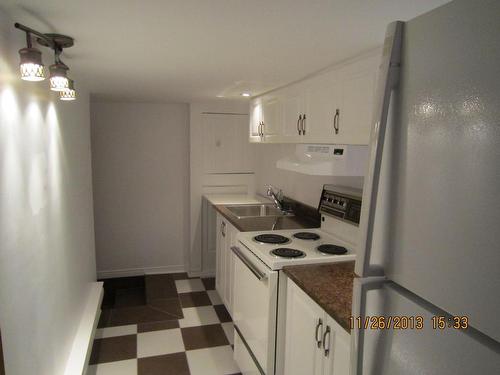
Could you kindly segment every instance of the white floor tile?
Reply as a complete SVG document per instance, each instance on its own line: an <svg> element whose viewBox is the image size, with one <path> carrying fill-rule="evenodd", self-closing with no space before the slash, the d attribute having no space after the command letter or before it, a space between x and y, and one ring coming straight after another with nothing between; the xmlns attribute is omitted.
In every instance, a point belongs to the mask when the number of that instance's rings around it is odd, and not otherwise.
<svg viewBox="0 0 500 375"><path fill-rule="evenodd" d="M223 304L222 300L216 290L207 290L207 294L209 295L210 300L213 305L216 305Z"/></svg>
<svg viewBox="0 0 500 375"><path fill-rule="evenodd" d="M95 337L96 339L127 335L134 334L138 333L137 332L137 325L124 325L126 326L106 327L108 328L97 329L96 332Z"/></svg>
<svg viewBox="0 0 500 375"><path fill-rule="evenodd" d="M232 374L240 372L238 367L233 358L233 352L230 346L220 346L217 347L187 351L186 353L191 375L215 375Z"/></svg>
<svg viewBox="0 0 500 375"><path fill-rule="evenodd" d="M137 352L138 358L168 354L185 351L184 345L180 329L170 329L168 330L156 331L143 333L139 333L137 337Z"/></svg>
<svg viewBox="0 0 500 375"><path fill-rule="evenodd" d="M197 307L183 308L184 318L179 320L179 324L181 328L221 323L216 313L214 308L211 306L200 306L202 307Z"/></svg>
<svg viewBox="0 0 500 375"><path fill-rule="evenodd" d="M127 360L112 362L89 366L86 375L137 375L137 359L131 359Z"/></svg>
<svg viewBox="0 0 500 375"><path fill-rule="evenodd" d="M234 326L232 322L228 322L224 323L221 323L221 325L224 331L227 338L231 345L235 344L234 343Z"/></svg>
<svg viewBox="0 0 500 375"><path fill-rule="evenodd" d="M200 291L204 291L206 289L205 288L201 280L202 279L188 279L184 280L176 280L175 282L178 294L179 293L183 293Z"/></svg>

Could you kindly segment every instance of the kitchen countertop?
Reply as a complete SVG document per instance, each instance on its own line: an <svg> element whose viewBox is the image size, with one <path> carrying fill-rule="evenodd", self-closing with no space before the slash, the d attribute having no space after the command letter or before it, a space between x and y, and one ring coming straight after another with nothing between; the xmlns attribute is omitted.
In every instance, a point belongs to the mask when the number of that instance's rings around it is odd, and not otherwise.
<svg viewBox="0 0 500 375"><path fill-rule="evenodd" d="M349 318L352 314L352 303L354 272L354 262L343 262L341 263L334 263L305 265L287 266L283 268L284 273L292 280L310 297L320 306L345 329L350 333L349 324Z"/></svg>

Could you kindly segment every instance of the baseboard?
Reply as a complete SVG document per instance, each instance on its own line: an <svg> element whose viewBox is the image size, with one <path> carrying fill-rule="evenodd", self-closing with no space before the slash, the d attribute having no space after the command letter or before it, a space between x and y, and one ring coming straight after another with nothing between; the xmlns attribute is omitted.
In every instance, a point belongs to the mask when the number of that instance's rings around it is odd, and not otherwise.
<svg viewBox="0 0 500 375"><path fill-rule="evenodd" d="M189 271L188 274L189 277L214 277L215 275L215 270L209 270L207 271Z"/></svg>
<svg viewBox="0 0 500 375"><path fill-rule="evenodd" d="M102 302L104 292L102 281L93 283L91 291L87 300L87 303L75 337L70 355L66 366L65 375L83 375L87 372L87 368L93 341L100 316L101 311L100 307Z"/></svg>
<svg viewBox="0 0 500 375"><path fill-rule="evenodd" d="M173 266L147 267L148 268L133 268L127 269L109 270L97 271L97 275L98 279L116 278L121 277L139 276L151 274L161 274L170 273L185 272L185 265L175 265Z"/></svg>

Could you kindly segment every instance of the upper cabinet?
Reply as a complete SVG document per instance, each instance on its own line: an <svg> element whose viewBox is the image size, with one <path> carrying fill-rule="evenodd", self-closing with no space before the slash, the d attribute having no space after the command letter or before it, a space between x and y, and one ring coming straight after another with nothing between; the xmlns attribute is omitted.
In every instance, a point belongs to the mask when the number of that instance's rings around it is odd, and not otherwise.
<svg viewBox="0 0 500 375"><path fill-rule="evenodd" d="M314 143L368 145L371 126L376 80L380 58L379 53L374 53L341 65L302 81L253 99L251 103L250 142L281 143Z"/></svg>

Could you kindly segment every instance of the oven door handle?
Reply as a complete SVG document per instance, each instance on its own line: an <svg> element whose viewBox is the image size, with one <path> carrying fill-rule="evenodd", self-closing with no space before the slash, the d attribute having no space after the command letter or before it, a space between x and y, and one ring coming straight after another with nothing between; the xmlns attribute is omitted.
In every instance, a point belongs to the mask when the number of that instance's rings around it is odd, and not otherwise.
<svg viewBox="0 0 500 375"><path fill-rule="evenodd" d="M239 248L235 246L232 246L231 249L234 254L242 261L244 265L246 265L249 270L256 276L259 281L262 281L267 279L267 275L261 271L244 255L243 254Z"/></svg>

